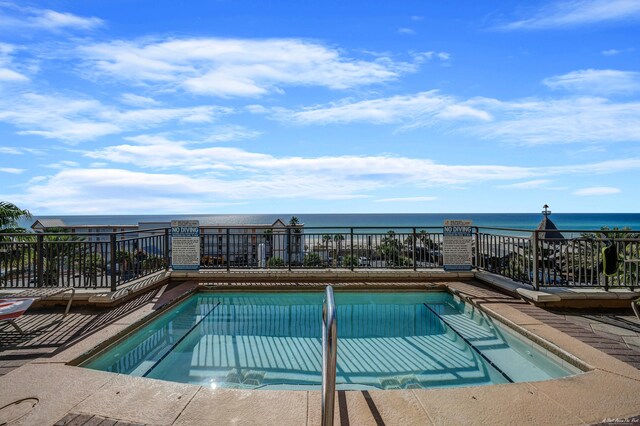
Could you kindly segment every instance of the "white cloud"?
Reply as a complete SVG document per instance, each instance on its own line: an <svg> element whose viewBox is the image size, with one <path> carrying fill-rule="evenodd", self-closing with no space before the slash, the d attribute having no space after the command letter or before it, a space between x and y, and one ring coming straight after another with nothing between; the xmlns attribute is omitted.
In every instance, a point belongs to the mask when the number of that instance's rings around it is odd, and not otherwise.
<svg viewBox="0 0 640 426"><path fill-rule="evenodd" d="M621 190L617 188L613 187L587 187L589 188L584 188L577 190L572 194L582 196L596 196L616 194L621 192Z"/></svg>
<svg viewBox="0 0 640 426"><path fill-rule="evenodd" d="M122 103L132 106L139 107L144 107L155 106L160 105L160 102L152 98L133 94L131 93L126 93L121 95L120 99Z"/></svg>
<svg viewBox="0 0 640 426"><path fill-rule="evenodd" d="M546 179L535 179L537 180L532 180L524 182L520 182L512 184L500 186L500 188L511 189L526 189L539 188L547 185L553 181Z"/></svg>
<svg viewBox="0 0 640 426"><path fill-rule="evenodd" d="M538 10L529 18L511 22L499 28L508 30L564 28L595 23L617 21L628 19L637 19L640 15L640 3L636 0L564 0L566 1L550 2Z"/></svg>
<svg viewBox="0 0 640 426"><path fill-rule="evenodd" d="M399 28L397 32L400 34L405 35L414 35L416 34L415 30L414 30L410 28Z"/></svg>
<svg viewBox="0 0 640 426"><path fill-rule="evenodd" d="M604 50L600 53L605 56L613 56L617 55L621 53L621 51L617 49L607 49L609 50Z"/></svg>
<svg viewBox="0 0 640 426"><path fill-rule="evenodd" d="M276 111L276 117L284 121L302 124L320 124L335 123L368 122L379 124L391 124L396 123L408 128L437 124L442 121L453 120L459 120L486 121L491 120L491 115L485 111L459 101L452 97L440 94L437 90L418 93L413 95L399 96L354 102L349 100L324 106L309 107L299 111L293 111L281 109Z"/></svg>
<svg viewBox="0 0 640 426"><path fill-rule="evenodd" d="M18 49L15 45L0 42L0 82L26 82L31 79L22 73L15 70L16 66L13 62L12 54Z"/></svg>
<svg viewBox="0 0 640 426"><path fill-rule="evenodd" d="M483 138L530 145L545 144L640 142L640 103L612 101L602 97L570 97L551 99L539 99L533 98L510 101L488 98L457 99L434 90L426 92L360 101L348 99L330 104L313 106L295 110L254 105L246 110L259 114L271 114L272 118L285 122L304 125L319 124L345 124L359 122L376 124L397 125L400 130L404 130L437 125L451 125L455 120L456 132L476 135Z"/></svg>
<svg viewBox="0 0 640 426"><path fill-rule="evenodd" d="M605 95L618 94L628 94L640 90L640 72L613 70L608 69L604 70L588 69L573 71L564 75L554 76L543 80L543 84L552 89L561 89L574 92L590 94L601 94Z"/></svg>
<svg viewBox="0 0 640 426"><path fill-rule="evenodd" d="M24 152L20 149L15 147L0 147L0 154L15 155L22 155L23 153Z"/></svg>
<svg viewBox="0 0 640 426"><path fill-rule="evenodd" d="M9 69L7 68L0 68L0 81L11 81L16 82L25 81L29 81L29 78L24 75L17 72Z"/></svg>
<svg viewBox="0 0 640 426"><path fill-rule="evenodd" d="M106 75L132 83L178 88L198 94L225 97L243 96L250 97L260 96L272 92L282 92L282 86L321 86L333 89L345 89L394 80L402 73L416 71L416 64L396 62L385 56L368 61L346 57L340 50L317 43L295 39L240 39L192 38L149 41L121 41L83 46L80 50L88 75Z"/></svg>
<svg viewBox="0 0 640 426"><path fill-rule="evenodd" d="M62 170L70 168L78 167L79 165L77 162L68 160L63 160L56 163L51 163L44 165L44 167Z"/></svg>
<svg viewBox="0 0 640 426"><path fill-rule="evenodd" d="M20 174L27 170L24 169L16 168L3 167L0 167L0 172L8 173L13 174Z"/></svg>
<svg viewBox="0 0 640 426"><path fill-rule="evenodd" d="M69 13L31 7L26 7L20 6L14 3L4 2L0 2L0 27L6 29L14 30L23 28L33 30L58 31L63 29L84 30L91 30L103 25L104 21L95 17L83 17Z"/></svg>
<svg viewBox="0 0 640 426"><path fill-rule="evenodd" d="M257 138L262 133L260 132L248 129L242 126L232 125L223 125L225 126L220 126L214 129L204 138L203 142L226 142Z"/></svg>
<svg viewBox="0 0 640 426"><path fill-rule="evenodd" d="M186 124L193 123L210 123L221 115L230 113L232 109L212 106L202 106L179 108L153 108L120 110L112 106L105 105L97 100L89 98L73 98L56 95L42 95L34 93L26 93L9 98L0 99L0 121L8 122L20 128L19 134L34 135L70 142L86 141L108 135L121 133L130 130L151 128L170 121Z"/></svg>
<svg viewBox="0 0 640 426"><path fill-rule="evenodd" d="M494 117L494 121L466 127L464 131L474 133L484 138L503 140L514 143L534 145L539 144L590 143L634 142L640 141L640 102L612 102L604 98L590 97L548 99L529 99L507 102L494 99L478 98L467 102L468 106L485 110Z"/></svg>
<svg viewBox="0 0 640 426"><path fill-rule="evenodd" d="M420 202L433 201L438 199L437 197L427 196L420 196L418 197L408 197L388 198L378 199L375 201L380 202Z"/></svg>
<svg viewBox="0 0 640 426"><path fill-rule="evenodd" d="M492 165L442 164L428 159L390 156L386 155L301 157L297 156L278 156L229 147L205 146L201 143L171 140L159 135L140 135L128 138L129 143L83 152L84 156L94 161L89 168L67 168L28 184L15 194L0 194L0 199L8 199L51 212L85 213L102 211L106 214L124 208L128 212L152 209L159 212L201 210L214 204L243 203L251 201L293 199L300 200L341 200L368 197L379 191L465 186L493 182L529 181L546 179L550 176L623 172L627 170L640 170L640 159L628 159L597 163L555 167L527 167ZM432 202L431 197L388 197L379 202ZM139 167L142 171L125 170L121 165Z"/></svg>
<svg viewBox="0 0 640 426"><path fill-rule="evenodd" d="M447 52L425 51L423 52L412 52L412 56L415 62L419 64L436 58L443 62L448 62L451 58L451 54Z"/></svg>
<svg viewBox="0 0 640 426"><path fill-rule="evenodd" d="M103 21L101 19L94 17L85 18L69 13L63 13L50 10L34 10L34 15L27 20L29 24L38 28L53 30L63 28L70 28L86 30L90 30L103 25Z"/></svg>

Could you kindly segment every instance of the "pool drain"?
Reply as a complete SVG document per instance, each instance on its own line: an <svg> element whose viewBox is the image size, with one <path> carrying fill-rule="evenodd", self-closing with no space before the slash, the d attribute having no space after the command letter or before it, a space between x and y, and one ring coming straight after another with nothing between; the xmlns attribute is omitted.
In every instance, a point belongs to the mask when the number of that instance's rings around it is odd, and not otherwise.
<svg viewBox="0 0 640 426"><path fill-rule="evenodd" d="M17 420L23 417L33 410L39 403L39 399L33 397L28 398L23 398L8 404L0 408L0 425L8 424Z"/></svg>

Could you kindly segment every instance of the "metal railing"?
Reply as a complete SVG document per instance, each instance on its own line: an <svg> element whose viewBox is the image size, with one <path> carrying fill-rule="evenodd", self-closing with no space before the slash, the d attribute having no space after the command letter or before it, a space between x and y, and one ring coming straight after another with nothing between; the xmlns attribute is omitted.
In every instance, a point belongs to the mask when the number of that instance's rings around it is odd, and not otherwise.
<svg viewBox="0 0 640 426"><path fill-rule="evenodd" d="M200 269L330 269L409 269L416 270L443 268L444 238L442 227L347 227L259 226L237 227L202 226L200 240ZM566 238L549 238L545 231L490 227L473 227L473 266L538 288L548 286L624 288L640 288L640 233L626 230L559 230ZM110 288L113 292L118 286L169 267L171 252L170 228L158 228L108 233L62 233L0 234L0 288L18 288L52 286L69 286L79 288ZM616 273L604 276L602 250L606 246L614 246L618 259Z"/></svg>
<svg viewBox="0 0 640 426"><path fill-rule="evenodd" d="M325 227L294 227L278 228L259 226L248 228L228 228L203 226L201 230L201 268L208 269L258 268L279 269L322 269L326 268L365 269L411 268L415 270L420 269L442 267L441 249L443 238L442 228L414 227L351 227L347 228Z"/></svg>
<svg viewBox="0 0 640 426"><path fill-rule="evenodd" d="M498 228L479 228L476 234L476 242L475 264L478 268L531 285L536 290L542 287L601 287L607 290L611 288L638 288L640 284L640 233L627 230L560 230L556 231L569 238L546 238L548 231L542 230L525 231L520 229ZM615 264L613 273L605 275L603 268L604 262L602 251L606 247L612 247L615 253ZM508 232L512 235L480 232L481 230Z"/></svg>
<svg viewBox="0 0 640 426"><path fill-rule="evenodd" d="M162 229L105 233L72 233L0 234L0 288L64 287L85 288L108 288L115 291L119 285L167 268L169 264L169 229Z"/></svg>
<svg viewBox="0 0 640 426"><path fill-rule="evenodd" d="M337 322L336 307L334 299L333 290L332 286L327 286L325 292L325 297L323 304L322 339L322 417L321 422L323 426L332 426L334 418L334 410L336 379L337 359Z"/></svg>

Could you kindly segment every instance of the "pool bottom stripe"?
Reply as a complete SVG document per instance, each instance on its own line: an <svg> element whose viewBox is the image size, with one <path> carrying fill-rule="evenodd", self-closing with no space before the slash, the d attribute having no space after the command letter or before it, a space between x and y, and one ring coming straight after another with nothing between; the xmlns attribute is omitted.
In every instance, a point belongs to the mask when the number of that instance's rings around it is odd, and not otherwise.
<svg viewBox="0 0 640 426"><path fill-rule="evenodd" d="M161 356L159 360L154 363L141 377L147 377L151 372L153 370L184 340L199 324L203 322L205 318L211 314L220 304L220 301L214 305L212 309L208 312L198 321L179 339Z"/></svg>
<svg viewBox="0 0 640 426"><path fill-rule="evenodd" d="M515 382L501 369L492 361L476 347L466 338L452 326L439 314L435 310L425 303L422 304L438 318L463 340L477 353L488 363L500 373L510 384Z"/></svg>

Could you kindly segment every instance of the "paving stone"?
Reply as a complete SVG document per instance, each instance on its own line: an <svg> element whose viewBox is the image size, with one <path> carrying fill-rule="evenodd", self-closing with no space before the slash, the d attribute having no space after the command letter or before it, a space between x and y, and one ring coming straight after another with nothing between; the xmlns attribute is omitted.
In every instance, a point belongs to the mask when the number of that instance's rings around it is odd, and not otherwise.
<svg viewBox="0 0 640 426"><path fill-rule="evenodd" d="M610 324L596 323L590 323L592 330L600 331L616 335L623 336L640 336L637 332L623 328L614 326Z"/></svg>

